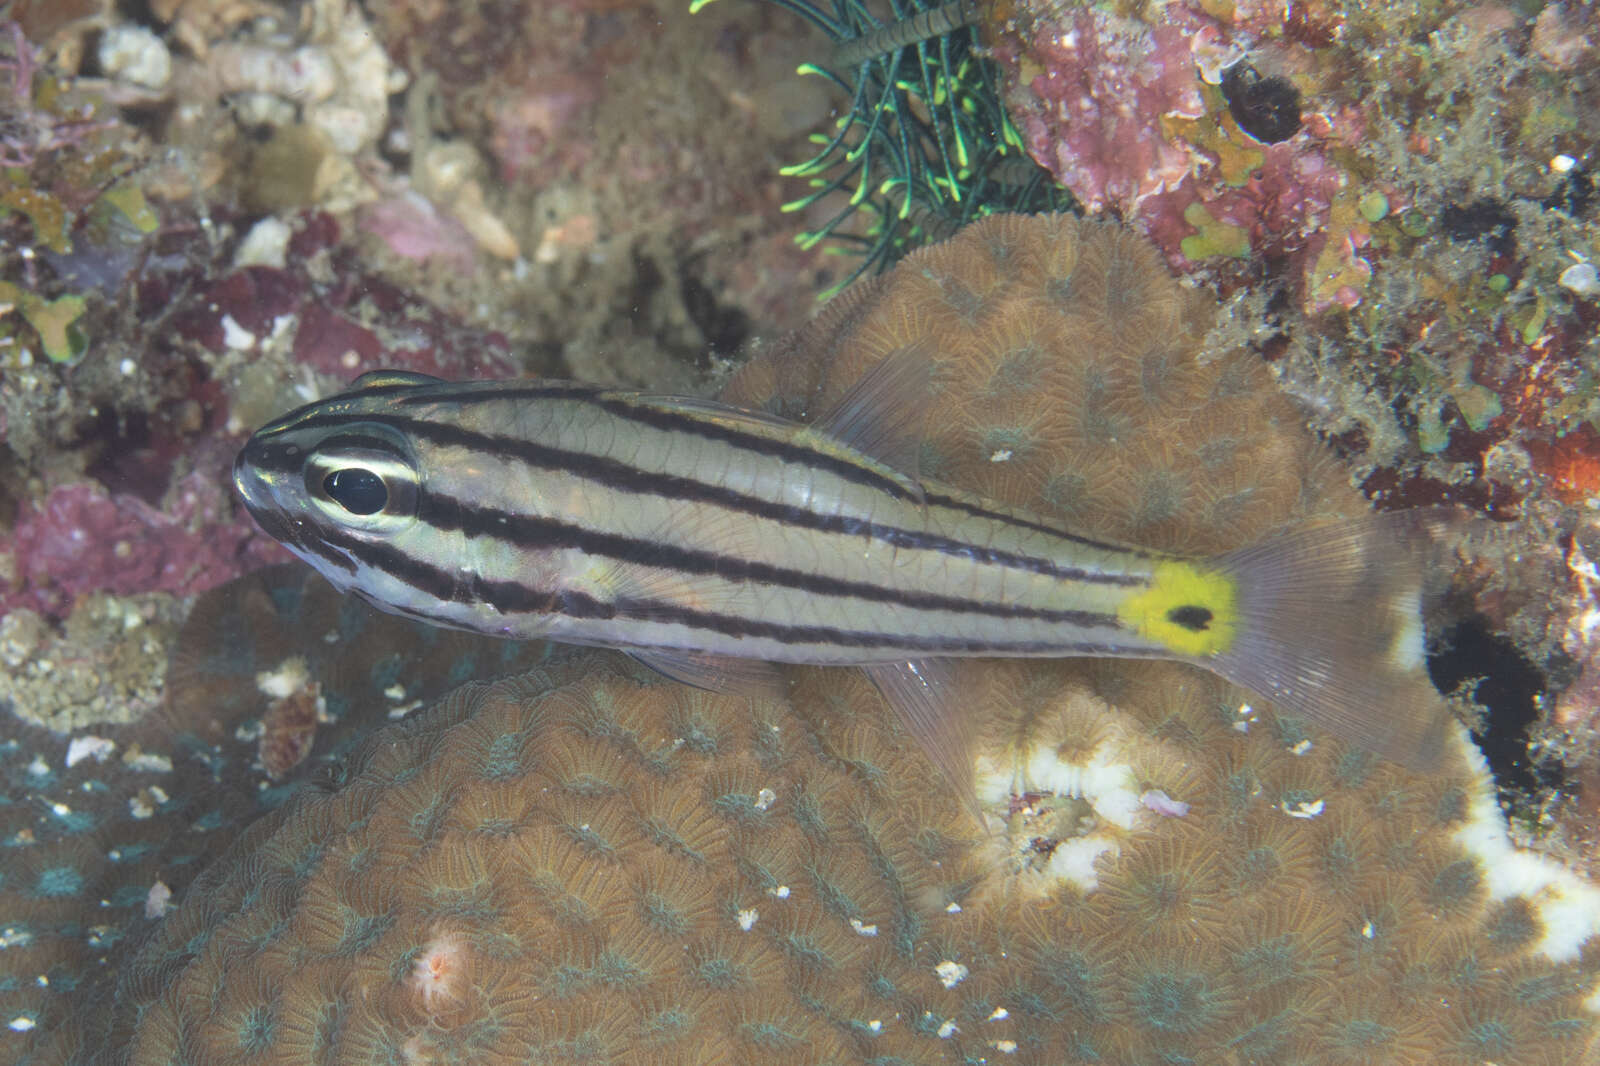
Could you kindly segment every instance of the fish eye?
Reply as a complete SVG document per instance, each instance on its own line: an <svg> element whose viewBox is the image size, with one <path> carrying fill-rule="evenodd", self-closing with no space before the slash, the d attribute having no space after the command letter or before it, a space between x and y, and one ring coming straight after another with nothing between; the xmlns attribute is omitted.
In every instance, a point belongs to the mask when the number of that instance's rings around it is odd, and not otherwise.
<svg viewBox="0 0 1600 1066"><path fill-rule="evenodd" d="M386 506L389 496L388 490L382 478L372 471L361 467L350 467L331 472L324 478L323 487L328 496L352 514L364 516L377 513Z"/></svg>
<svg viewBox="0 0 1600 1066"><path fill-rule="evenodd" d="M348 533L376 539L398 535L415 521L420 500L420 472L408 442L401 434L380 423L352 423L325 437L308 450L302 473L306 507L310 513Z"/></svg>

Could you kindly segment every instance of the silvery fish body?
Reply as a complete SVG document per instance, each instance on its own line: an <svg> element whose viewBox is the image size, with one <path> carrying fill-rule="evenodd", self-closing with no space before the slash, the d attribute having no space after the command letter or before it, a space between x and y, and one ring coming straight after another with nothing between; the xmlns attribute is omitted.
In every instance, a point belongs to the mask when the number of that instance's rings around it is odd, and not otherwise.
<svg viewBox="0 0 1600 1066"><path fill-rule="evenodd" d="M1384 754L1414 762L1430 760L1438 738L1437 699L1423 680L1415 581L1394 549L1405 530L1382 519L1334 523L1209 560L1193 560L1080 536L990 500L918 479L861 450L848 427L809 427L713 403L551 381L447 383L415 375L383 373L362 378L349 391L290 413L255 433L234 464L237 489L260 525L338 586L397 614L482 633L626 648L677 677L691 664L735 659L869 666L976 656L1134 656L1193 661Z"/></svg>

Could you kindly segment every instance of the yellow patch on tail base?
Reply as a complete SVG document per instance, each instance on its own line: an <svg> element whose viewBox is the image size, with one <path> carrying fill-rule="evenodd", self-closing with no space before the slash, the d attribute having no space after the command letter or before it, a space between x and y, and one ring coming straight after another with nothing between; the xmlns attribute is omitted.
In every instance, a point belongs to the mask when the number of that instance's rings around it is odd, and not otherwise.
<svg viewBox="0 0 1600 1066"><path fill-rule="evenodd" d="M1176 655L1193 658L1212 656L1226 652L1232 645L1237 624L1237 587L1233 578L1224 573L1180 560L1167 560L1156 565L1148 587L1132 596L1119 606L1117 613L1120 620L1144 638L1156 641Z"/></svg>

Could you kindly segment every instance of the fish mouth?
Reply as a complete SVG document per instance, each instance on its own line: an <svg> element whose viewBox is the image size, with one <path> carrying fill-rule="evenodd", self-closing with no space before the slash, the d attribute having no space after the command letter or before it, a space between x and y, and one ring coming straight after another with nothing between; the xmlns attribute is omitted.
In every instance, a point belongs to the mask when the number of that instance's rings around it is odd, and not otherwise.
<svg viewBox="0 0 1600 1066"><path fill-rule="evenodd" d="M262 462L264 448L253 439L238 453L233 464L232 477L235 489L253 519L264 532L275 539L288 545L298 544L295 526L278 503L274 489L274 481L282 478L263 472Z"/></svg>

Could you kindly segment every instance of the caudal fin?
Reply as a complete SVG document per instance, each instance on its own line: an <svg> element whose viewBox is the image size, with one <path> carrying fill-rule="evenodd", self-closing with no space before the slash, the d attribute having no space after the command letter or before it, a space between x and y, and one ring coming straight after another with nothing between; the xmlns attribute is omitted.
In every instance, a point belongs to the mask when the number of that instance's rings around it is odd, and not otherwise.
<svg viewBox="0 0 1600 1066"><path fill-rule="evenodd" d="M1237 590L1237 628L1228 649L1204 660L1205 667L1350 742L1418 770L1439 764L1450 714L1427 675L1420 610L1422 569L1430 536L1451 520L1448 511L1432 509L1376 515L1319 525L1281 535L1211 560L1211 565L1235 578Z"/></svg>

